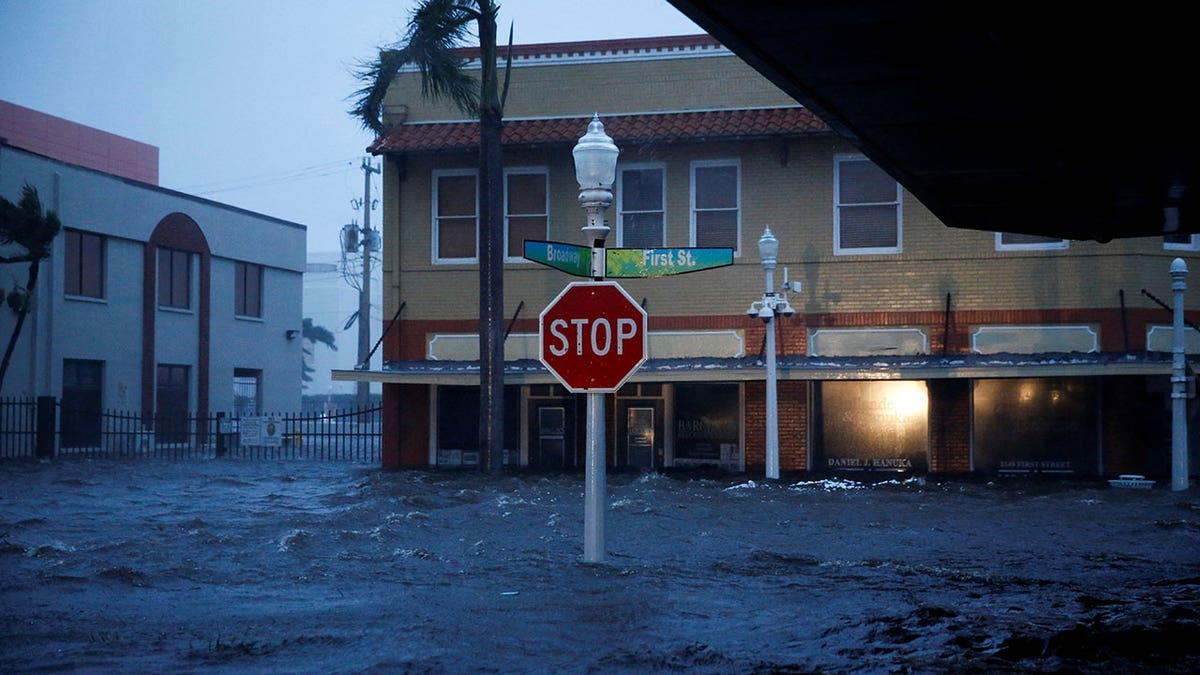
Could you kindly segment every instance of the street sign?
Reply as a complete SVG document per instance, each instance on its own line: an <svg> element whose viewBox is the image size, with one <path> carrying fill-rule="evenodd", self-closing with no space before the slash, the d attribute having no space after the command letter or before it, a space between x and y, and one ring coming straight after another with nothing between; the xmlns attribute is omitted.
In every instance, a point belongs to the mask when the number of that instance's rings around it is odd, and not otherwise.
<svg viewBox="0 0 1200 675"><path fill-rule="evenodd" d="M647 359L647 314L616 282L574 282L568 285L539 315L539 358L551 373L570 391L576 393L614 393Z"/></svg>
<svg viewBox="0 0 1200 675"><path fill-rule="evenodd" d="M630 278L653 277L681 274L733 265L733 248L661 248L649 249L615 248L606 250L606 276L616 278Z"/></svg>
<svg viewBox="0 0 1200 675"><path fill-rule="evenodd" d="M590 277L592 249L589 247L559 242L532 240L524 240L523 258L581 277Z"/></svg>

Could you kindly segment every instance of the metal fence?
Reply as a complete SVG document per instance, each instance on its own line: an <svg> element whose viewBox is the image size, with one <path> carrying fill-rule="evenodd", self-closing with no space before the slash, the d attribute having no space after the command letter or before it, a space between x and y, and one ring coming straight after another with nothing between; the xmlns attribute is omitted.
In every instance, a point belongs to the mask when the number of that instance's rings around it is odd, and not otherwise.
<svg viewBox="0 0 1200 675"><path fill-rule="evenodd" d="M298 459L376 463L380 462L381 426L381 406L309 413L267 414L247 417L219 413L203 416L158 415L150 416L125 411L73 409L50 397L31 399L0 399L0 459L67 457L147 457L177 459L232 457L255 459Z"/></svg>

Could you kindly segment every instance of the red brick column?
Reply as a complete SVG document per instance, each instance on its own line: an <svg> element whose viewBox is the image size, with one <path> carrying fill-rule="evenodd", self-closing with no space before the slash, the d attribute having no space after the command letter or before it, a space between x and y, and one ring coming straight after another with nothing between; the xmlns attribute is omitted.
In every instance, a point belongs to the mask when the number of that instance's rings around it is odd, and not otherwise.
<svg viewBox="0 0 1200 675"><path fill-rule="evenodd" d="M428 427L429 413L429 390L427 385L415 384L383 384L381 465L386 468L411 468L428 466L429 431Z"/></svg>
<svg viewBox="0 0 1200 675"><path fill-rule="evenodd" d="M779 434L779 462L781 473L807 470L808 390L808 381L777 381L778 424ZM765 395L766 391L765 381L752 381L745 384L745 463L747 473L752 475L765 473L766 417Z"/></svg>
<svg viewBox="0 0 1200 675"><path fill-rule="evenodd" d="M927 381L929 400L929 431L931 458L931 473L966 473L970 471L970 420L972 381L967 379L943 379Z"/></svg>
<svg viewBox="0 0 1200 675"><path fill-rule="evenodd" d="M807 459L808 421L808 381L778 381L779 431L780 471L803 471L808 469Z"/></svg>
<svg viewBox="0 0 1200 675"><path fill-rule="evenodd" d="M744 392L745 398L745 450L745 470L752 475L764 475L765 468L765 381L750 381L745 384Z"/></svg>

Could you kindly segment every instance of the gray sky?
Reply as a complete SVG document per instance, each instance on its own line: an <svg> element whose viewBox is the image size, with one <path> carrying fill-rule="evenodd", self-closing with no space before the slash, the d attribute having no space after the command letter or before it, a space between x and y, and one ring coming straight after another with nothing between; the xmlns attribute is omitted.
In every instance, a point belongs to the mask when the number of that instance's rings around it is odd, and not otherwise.
<svg viewBox="0 0 1200 675"><path fill-rule="evenodd" d="M160 151L160 185L306 225L310 251L335 251L337 231L345 223L363 218L349 203L363 194L362 156L370 138L346 112L357 84L351 74L353 66L402 34L414 0L358 0L350 4L325 0L0 0L0 99L157 146ZM508 0L501 5L502 33L511 21L516 44L690 34L703 32L664 0ZM380 211L373 212L372 224L380 223Z"/></svg>

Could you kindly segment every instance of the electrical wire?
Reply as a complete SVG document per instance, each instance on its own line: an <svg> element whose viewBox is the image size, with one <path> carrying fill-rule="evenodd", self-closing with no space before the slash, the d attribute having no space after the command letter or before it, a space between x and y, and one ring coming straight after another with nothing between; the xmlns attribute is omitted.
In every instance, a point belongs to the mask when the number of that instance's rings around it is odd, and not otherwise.
<svg viewBox="0 0 1200 675"><path fill-rule="evenodd" d="M324 177L344 172L347 166L352 165L352 160L347 159L321 163L282 173L261 174L235 179L223 180L197 184L181 188L181 191L199 196L298 181Z"/></svg>

